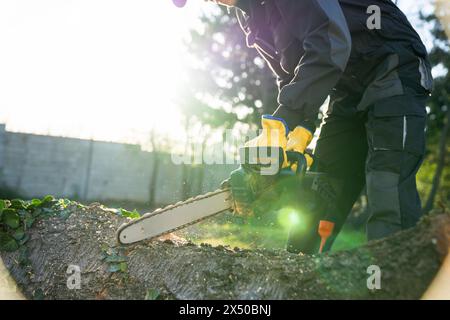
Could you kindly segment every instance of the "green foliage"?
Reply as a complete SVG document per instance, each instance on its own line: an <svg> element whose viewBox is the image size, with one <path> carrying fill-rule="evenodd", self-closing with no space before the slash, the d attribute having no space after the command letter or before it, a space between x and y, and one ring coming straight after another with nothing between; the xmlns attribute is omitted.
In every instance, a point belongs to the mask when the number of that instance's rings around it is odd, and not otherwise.
<svg viewBox="0 0 450 320"><path fill-rule="evenodd" d="M123 256L113 255L106 257L105 262L110 263L120 263L125 262L127 261L127 257Z"/></svg>
<svg viewBox="0 0 450 320"><path fill-rule="evenodd" d="M117 263L109 265L108 270L109 272L113 273L118 272L122 272L124 273L128 271L128 267L126 262L120 262L122 263Z"/></svg>
<svg viewBox="0 0 450 320"><path fill-rule="evenodd" d="M434 177L438 168L439 159L443 151L449 154L448 137L444 136L443 132L447 121L450 121L448 114L450 106L450 43L449 38L442 23L438 17L442 16L446 17L446 12L439 12L440 9L436 6L434 14L428 15L421 15L422 20L433 37L433 45L429 54L432 66L440 69L439 75L434 80L434 89L428 104L427 141L427 156L418 176L418 186L421 196L424 201L430 196ZM450 173L449 164L450 160L448 156L440 180L440 184L435 201L448 202L450 199ZM447 138L447 150L440 148L439 143Z"/></svg>
<svg viewBox="0 0 450 320"><path fill-rule="evenodd" d="M35 220L35 218L31 213L27 212L25 212L25 214L23 216L23 220L25 228L26 229L27 229L31 228Z"/></svg>
<svg viewBox="0 0 450 320"><path fill-rule="evenodd" d="M247 47L246 40L234 14L228 14L225 9L212 14L206 14L200 18L202 25L202 29L191 29L189 42L186 44L189 54L184 57L186 65L190 66L185 77L186 82L179 94L179 104L188 122L196 122L212 129L220 130L233 128L237 123L254 124L259 125L261 114L274 112L277 106L277 96L278 92L274 75L254 49ZM202 133L208 131L202 129Z"/></svg>
<svg viewBox="0 0 450 320"><path fill-rule="evenodd" d="M120 271L120 266L117 264L112 264L114 265L110 265L108 268L108 272L111 272L112 273Z"/></svg>
<svg viewBox="0 0 450 320"><path fill-rule="evenodd" d="M25 201L20 199L6 200L0 200L0 251L15 251L27 242L29 239L27 232L33 225L36 220L52 216L58 215L63 218L67 218L72 212L69 206L73 205L72 201L65 199L57 200L52 196L48 195L41 199L33 199L29 201Z"/></svg>
<svg viewBox="0 0 450 320"><path fill-rule="evenodd" d="M450 66L450 42L441 22L437 17L443 13L436 12L438 13L425 16L421 15L422 20L427 24L427 28L430 30L433 37L433 46L429 54L433 67L439 66L445 70L439 76L434 79L434 89L430 101L428 105L430 109L428 123L428 129L427 133L430 140L437 140L444 125L447 110L450 106L450 76L449 72Z"/></svg>
<svg viewBox="0 0 450 320"><path fill-rule="evenodd" d="M12 236L5 232L0 231L0 251L7 251L9 252L17 250L19 247L18 243L17 242Z"/></svg>
<svg viewBox="0 0 450 320"><path fill-rule="evenodd" d="M421 198L424 202L427 198L430 192L432 185L437 166L437 153L436 151L432 153L429 153L427 157L421 167L417 177L417 184L418 188ZM450 199L450 166L448 165L450 162L450 157L447 157L447 164L445 167L441 178L440 185L436 199L437 201L448 202ZM439 148L434 144L430 144L428 148L432 150L436 150ZM450 146L447 146L447 154L450 155Z"/></svg>
<svg viewBox="0 0 450 320"><path fill-rule="evenodd" d="M42 200L42 204L47 204L53 202L55 200L53 196L49 195L45 196Z"/></svg>
<svg viewBox="0 0 450 320"><path fill-rule="evenodd" d="M108 264L108 272L113 273L119 272L124 273L128 272L128 266L127 262L128 258L126 256L122 255L118 252L116 248L111 248L107 245L105 243L102 247L102 260Z"/></svg>
<svg viewBox="0 0 450 320"><path fill-rule="evenodd" d="M12 209L16 209L18 210L22 209L26 209L26 206L23 200L18 199L14 199L10 201L10 206L8 206Z"/></svg>
<svg viewBox="0 0 450 320"><path fill-rule="evenodd" d="M14 232L13 235L12 235L15 240L19 241L23 239L24 239L25 235L25 231L23 227L21 227L17 228Z"/></svg>
<svg viewBox="0 0 450 320"><path fill-rule="evenodd" d="M7 206L7 204L5 200L0 200L0 217L1 219L1 214L4 208L5 209Z"/></svg>
<svg viewBox="0 0 450 320"><path fill-rule="evenodd" d="M18 228L20 224L20 219L19 214L18 214L16 209L13 209L12 207L10 208L4 209L2 215L2 223L9 227L9 228L14 229Z"/></svg>
<svg viewBox="0 0 450 320"><path fill-rule="evenodd" d="M124 217L129 217L127 218L135 219L140 218L140 214L139 213L136 209L132 211L128 211L124 209L121 208L119 211L120 211L120 215Z"/></svg>
<svg viewBox="0 0 450 320"><path fill-rule="evenodd" d="M157 300L160 295L159 291L155 289L148 289L145 296L145 300Z"/></svg>

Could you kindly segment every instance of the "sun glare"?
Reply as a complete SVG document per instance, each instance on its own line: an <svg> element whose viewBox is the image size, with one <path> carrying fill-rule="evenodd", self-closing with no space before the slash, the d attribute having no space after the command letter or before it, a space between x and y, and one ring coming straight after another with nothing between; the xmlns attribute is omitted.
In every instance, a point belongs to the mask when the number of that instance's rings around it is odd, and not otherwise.
<svg viewBox="0 0 450 320"><path fill-rule="evenodd" d="M0 122L7 122L7 130L117 141L130 141L153 130L175 136L180 135L181 112L175 102L184 67L179 58L183 51L182 40L189 28L195 27L202 2L192 2L182 10L177 8L168 0L149 1L139 0L132 1L118 0L45 0L39 1L25 0L21 1L1 1L0 6L0 40L2 47L0 54Z"/></svg>

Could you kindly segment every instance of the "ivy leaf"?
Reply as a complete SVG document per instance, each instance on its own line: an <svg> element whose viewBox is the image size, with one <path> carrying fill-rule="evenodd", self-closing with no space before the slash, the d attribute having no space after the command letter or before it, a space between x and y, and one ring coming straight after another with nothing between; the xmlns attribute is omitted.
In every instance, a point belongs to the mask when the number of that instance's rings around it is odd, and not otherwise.
<svg viewBox="0 0 450 320"><path fill-rule="evenodd" d="M24 234L26 235L19 241L18 242L19 246L23 246L25 243L29 241L30 237L28 234Z"/></svg>
<svg viewBox="0 0 450 320"><path fill-rule="evenodd" d="M13 229L19 228L20 220L18 213L16 211L16 210L8 208L8 209L3 210L2 219L3 222L8 226Z"/></svg>
<svg viewBox="0 0 450 320"><path fill-rule="evenodd" d="M122 262L120 263L115 263L110 265L108 269L108 271L112 273L119 272L127 272L128 268L127 264L126 262Z"/></svg>
<svg viewBox="0 0 450 320"><path fill-rule="evenodd" d="M26 209L25 202L22 200L18 199L15 199L11 200L11 205L9 206L13 209L17 209L19 210L23 209Z"/></svg>
<svg viewBox="0 0 450 320"><path fill-rule="evenodd" d="M107 256L105 259L106 262L111 263L118 263L125 262L127 261L127 257L114 255L110 255L112 256Z"/></svg>
<svg viewBox="0 0 450 320"><path fill-rule="evenodd" d="M32 205L38 206L42 204L42 200L38 199L33 199L31 200L31 204L34 204Z"/></svg>
<svg viewBox="0 0 450 320"><path fill-rule="evenodd" d="M160 294L158 290L154 289L151 289L147 290L147 292L145 296L145 300L156 300L158 298Z"/></svg>
<svg viewBox="0 0 450 320"><path fill-rule="evenodd" d="M121 270L120 265L121 264L113 264L109 266L108 271L112 273L113 273L117 272Z"/></svg>
<svg viewBox="0 0 450 320"><path fill-rule="evenodd" d="M133 211L128 211L124 209L120 209L120 212L123 217L127 217L133 219L135 219L140 218L140 214L138 213L136 209Z"/></svg>
<svg viewBox="0 0 450 320"><path fill-rule="evenodd" d="M27 229L31 228L35 220L35 219L30 213L26 213L24 216L23 221L26 229Z"/></svg>
<svg viewBox="0 0 450 320"><path fill-rule="evenodd" d="M128 271L128 267L126 262L121 262L119 265L121 273L122 272L126 272Z"/></svg>
<svg viewBox="0 0 450 320"><path fill-rule="evenodd" d="M39 199L32 199L28 206L27 205L27 210L32 210L39 207L40 205L41 207L42 201Z"/></svg>
<svg viewBox="0 0 450 320"><path fill-rule="evenodd" d="M80 203L76 203L77 208L80 209L86 208L86 206Z"/></svg>
<svg viewBox="0 0 450 320"><path fill-rule="evenodd" d="M105 243L102 243L101 248L102 251L106 253L109 249L109 245Z"/></svg>
<svg viewBox="0 0 450 320"><path fill-rule="evenodd" d="M46 196L42 199L43 204L44 203L46 203L51 202L55 200L53 196L52 195L48 195Z"/></svg>
<svg viewBox="0 0 450 320"><path fill-rule="evenodd" d="M16 250L20 247L19 246L15 239L6 233L2 232L0 232L0 251L6 251L11 252Z"/></svg>
<svg viewBox="0 0 450 320"><path fill-rule="evenodd" d="M42 199L40 207L50 206L55 200L53 196L49 195L46 196Z"/></svg>
<svg viewBox="0 0 450 320"><path fill-rule="evenodd" d="M38 217L43 213L42 209L38 208L31 213L34 218Z"/></svg>
<svg viewBox="0 0 450 320"><path fill-rule="evenodd" d="M14 239L18 241L22 240L25 236L25 232L23 228L21 228L23 227L16 229L12 236L13 236Z"/></svg>
<svg viewBox="0 0 450 320"><path fill-rule="evenodd" d="M60 199L58 203L59 203L59 206L60 204L62 208L65 209L71 204L71 201L68 199Z"/></svg>
<svg viewBox="0 0 450 320"><path fill-rule="evenodd" d="M45 209L44 207L41 211L42 215L47 217L52 216L55 214L55 211L50 208L46 207Z"/></svg>
<svg viewBox="0 0 450 320"><path fill-rule="evenodd" d="M6 202L4 200L0 200L0 216L1 218L1 213L6 207L7 209Z"/></svg>
<svg viewBox="0 0 450 320"><path fill-rule="evenodd" d="M4 207L2 207L2 202L1 201L3 200L0 200L0 223L2 220L2 218Z"/></svg>

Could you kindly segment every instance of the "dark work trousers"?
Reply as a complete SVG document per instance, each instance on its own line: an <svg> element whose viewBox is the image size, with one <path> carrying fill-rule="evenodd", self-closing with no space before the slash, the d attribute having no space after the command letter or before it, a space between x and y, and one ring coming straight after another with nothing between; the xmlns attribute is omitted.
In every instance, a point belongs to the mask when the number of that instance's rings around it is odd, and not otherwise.
<svg viewBox="0 0 450 320"><path fill-rule="evenodd" d="M415 225L421 216L421 204L416 186L416 175L423 161L425 150L426 104L427 94L423 91L405 87L404 94L377 100L362 111L357 109L358 100L345 99L332 104L322 124L321 131L314 154L315 158L314 171L326 173L329 181L335 191L336 199L332 212L313 213L315 218L308 232L292 229L286 249L292 252L317 253L320 241L317 231L320 219L335 222L334 232L325 247L325 251L329 250L345 222L354 204L366 187L370 217L367 223L367 240L379 239Z"/></svg>
<svg viewBox="0 0 450 320"><path fill-rule="evenodd" d="M321 201L332 204L326 209L320 208L310 214L310 221L307 228L291 230L286 249L292 252L317 253L320 243L320 238L317 231L320 220L327 220L335 223L335 229L323 250L329 250L351 211L354 204L365 188L368 198L369 219L366 228L368 240L380 239L415 225L421 216L421 205L416 185L416 175L423 161L425 150L426 103L432 88L431 69L425 59L410 45L389 42L380 47L372 54L360 57L360 63L353 65L333 91L328 109L322 123L320 135L314 153L315 163L310 170L325 173L330 187L334 192L334 201Z"/></svg>
<svg viewBox="0 0 450 320"><path fill-rule="evenodd" d="M425 110L425 97L399 96L381 100L370 107L368 111L351 117L344 116L331 112L325 120L315 150L316 170L327 174L329 181L335 191L336 199L333 212L314 213L316 218L308 235L291 233L288 243L288 250L293 252L316 253L321 241L317 233L317 226L322 219L331 221L335 223L334 233L326 244L325 251L329 250L345 222L354 204L366 187L370 217L367 224L367 240L379 239L415 225L421 216L421 204L416 186L416 176L424 157L426 116L415 114L390 114L389 106L400 106L406 104L415 104Z"/></svg>

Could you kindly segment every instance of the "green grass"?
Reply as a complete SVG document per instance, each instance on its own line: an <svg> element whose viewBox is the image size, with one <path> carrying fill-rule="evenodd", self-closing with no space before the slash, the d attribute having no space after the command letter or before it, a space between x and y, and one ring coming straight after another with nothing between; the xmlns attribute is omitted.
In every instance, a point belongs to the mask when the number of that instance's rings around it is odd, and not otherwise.
<svg viewBox="0 0 450 320"><path fill-rule="evenodd" d="M346 250L358 247L363 245L367 242L365 233L361 231L352 230L347 228L344 228L339 235L336 240L333 246L332 251L337 251Z"/></svg>
<svg viewBox="0 0 450 320"><path fill-rule="evenodd" d="M271 249L284 249L288 234L286 230L274 223L269 226L238 223L234 222L210 223L206 222L198 226L196 231L190 234L188 238L196 244L207 243L216 246L220 245L248 249L262 248ZM337 238L333 247L333 251L345 250L357 247L366 243L364 232L344 229Z"/></svg>

